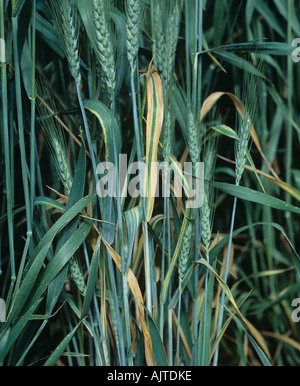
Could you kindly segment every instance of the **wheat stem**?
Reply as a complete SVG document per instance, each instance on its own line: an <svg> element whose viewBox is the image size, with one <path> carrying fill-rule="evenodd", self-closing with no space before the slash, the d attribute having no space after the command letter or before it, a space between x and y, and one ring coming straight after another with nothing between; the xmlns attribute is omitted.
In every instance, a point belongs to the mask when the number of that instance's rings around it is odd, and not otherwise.
<svg viewBox="0 0 300 386"><path fill-rule="evenodd" d="M9 258L11 274L11 283L6 300L7 307L9 307L11 298L11 294L16 280L15 259L14 231L13 216L13 191L12 186L13 180L12 175L13 171L10 167L13 154L10 150L8 111L7 79L7 65L6 62L1 64L1 82L2 116L2 130L3 136L2 138L4 151L5 171L6 206L7 214L8 239L9 243ZM5 40L5 31L4 18L5 12L3 0L0 0L0 35L1 39ZM2 274L2 269L0 265L0 271Z"/></svg>
<svg viewBox="0 0 300 386"><path fill-rule="evenodd" d="M227 283L229 267L230 254L232 245L232 240L233 232L235 217L237 202L237 197L235 197L234 200L230 227L229 240L226 259L223 282ZM217 334L216 336L218 337L221 331L223 319L224 311L225 296L225 292L223 291L221 295L220 306L219 316L218 319ZM219 343L218 345L215 352L213 360L213 366L217 366L218 361L219 347Z"/></svg>
<svg viewBox="0 0 300 386"><path fill-rule="evenodd" d="M13 44L13 48L15 71L15 89L16 95L17 117L19 136L19 142L21 161L21 166L26 212L27 235L25 245L23 251L15 288L14 289L13 299L14 299L18 291L29 248L32 236L32 226L30 194L28 177L27 172L27 161L25 141L25 135L23 115L22 93L21 80L21 73L18 46L18 21L16 17L12 17ZM13 286L15 279L15 271L12 271L12 277L11 286ZM12 268L15 269L13 262Z"/></svg>

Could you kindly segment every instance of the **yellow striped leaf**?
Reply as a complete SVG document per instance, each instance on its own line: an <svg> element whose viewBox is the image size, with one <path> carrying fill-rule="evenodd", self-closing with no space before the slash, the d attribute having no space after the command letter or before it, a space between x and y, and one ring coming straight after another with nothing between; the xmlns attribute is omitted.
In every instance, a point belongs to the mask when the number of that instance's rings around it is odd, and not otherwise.
<svg viewBox="0 0 300 386"><path fill-rule="evenodd" d="M106 161L114 162L114 153L112 132L111 128L112 124L112 114L108 107L104 105L101 101L93 99L94 100L84 100L84 107L96 116L102 128L103 132L106 152ZM114 128L114 138L115 136L117 154L120 154L121 148L121 142L120 133L119 129L117 125L116 119L114 119L113 130Z"/></svg>
<svg viewBox="0 0 300 386"><path fill-rule="evenodd" d="M154 206L155 197L155 193L157 185L158 172L155 164L157 161L158 146L162 128L164 112L163 91L162 82L160 77L156 71L152 71L148 76L147 87L147 109L146 132L146 169L144 186L146 198L145 204L146 206L146 216L145 221L148 222L151 218Z"/></svg>

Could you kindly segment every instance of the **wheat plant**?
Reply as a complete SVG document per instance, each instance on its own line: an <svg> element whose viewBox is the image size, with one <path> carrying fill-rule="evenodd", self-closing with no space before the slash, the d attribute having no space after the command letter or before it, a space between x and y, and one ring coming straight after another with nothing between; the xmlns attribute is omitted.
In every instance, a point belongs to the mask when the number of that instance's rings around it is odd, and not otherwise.
<svg viewBox="0 0 300 386"><path fill-rule="evenodd" d="M0 0L0 110L0 362L1 366L211 366L299 366L299 316L297 312L300 266L298 233L300 228L299 113L299 96L296 90L300 74L291 42L300 33L299 4L294 1L210 0L51 0L13 1ZM195 200L193 193L200 185L202 190Z"/></svg>

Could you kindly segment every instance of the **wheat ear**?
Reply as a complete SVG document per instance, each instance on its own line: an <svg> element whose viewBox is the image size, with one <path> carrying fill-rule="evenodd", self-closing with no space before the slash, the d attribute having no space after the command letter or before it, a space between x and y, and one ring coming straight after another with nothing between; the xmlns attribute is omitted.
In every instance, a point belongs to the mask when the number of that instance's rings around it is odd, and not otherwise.
<svg viewBox="0 0 300 386"><path fill-rule="evenodd" d="M188 133L189 137L188 142L188 146L191 159L193 168L193 175L195 176L196 165L198 161L199 163L200 157L200 148L199 150L197 131L195 120L193 113L190 110L188 117Z"/></svg>
<svg viewBox="0 0 300 386"><path fill-rule="evenodd" d="M75 6L71 0L64 0L58 1L52 0L51 3L54 22L56 28L59 33L61 42L62 42L67 58L71 74L78 85L81 83L80 63L78 47L78 39L79 31L77 21L77 12Z"/></svg>
<svg viewBox="0 0 300 386"><path fill-rule="evenodd" d="M242 121L239 131L239 141L237 142L235 160L236 158L236 166L235 170L236 178L236 182L235 180L236 185L239 185L245 168L245 166L247 155L248 146L250 135L252 125L250 117L248 113L246 113L245 117Z"/></svg>
<svg viewBox="0 0 300 386"><path fill-rule="evenodd" d="M192 227L191 223L188 223L183 239L181 252L179 258L178 270L179 278L179 288L180 294L182 291L182 286L187 267L191 245L192 235Z"/></svg>
<svg viewBox="0 0 300 386"><path fill-rule="evenodd" d="M67 160L66 154L64 149L60 142L56 136L53 136L52 141L52 145L55 155L56 159L56 163L60 174L61 180L66 190L67 195L69 195L71 190L72 184L72 179L71 172L69 164Z"/></svg>
<svg viewBox="0 0 300 386"><path fill-rule="evenodd" d="M97 53L101 66L106 78L106 83L110 94L111 100L114 93L116 85L116 81L115 60L113 44L109 28L109 25L106 12L105 5L103 0L93 0L93 8L94 22L96 30L96 41Z"/></svg>
<svg viewBox="0 0 300 386"><path fill-rule="evenodd" d="M127 0L127 16L126 35L127 37L126 41L127 47L127 54L129 63L132 69L135 70L135 59L138 53L139 45L141 24L142 18L142 13L143 9L141 0Z"/></svg>

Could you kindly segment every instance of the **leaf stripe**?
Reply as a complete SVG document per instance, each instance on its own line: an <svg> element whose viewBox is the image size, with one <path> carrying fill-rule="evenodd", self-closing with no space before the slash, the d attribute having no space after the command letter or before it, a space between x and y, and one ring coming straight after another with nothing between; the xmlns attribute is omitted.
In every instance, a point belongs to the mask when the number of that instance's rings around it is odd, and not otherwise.
<svg viewBox="0 0 300 386"><path fill-rule="evenodd" d="M157 162L157 155L160 135L162 128L164 111L163 94L162 82L160 77L157 72L154 72L149 75L151 82L148 78L147 87L147 104L148 110L147 114L146 135L146 172L144 184L145 193L146 193L146 219L147 223L151 218L154 206L155 194L157 183L157 169L153 167L153 163Z"/></svg>

